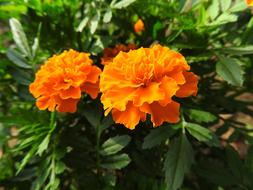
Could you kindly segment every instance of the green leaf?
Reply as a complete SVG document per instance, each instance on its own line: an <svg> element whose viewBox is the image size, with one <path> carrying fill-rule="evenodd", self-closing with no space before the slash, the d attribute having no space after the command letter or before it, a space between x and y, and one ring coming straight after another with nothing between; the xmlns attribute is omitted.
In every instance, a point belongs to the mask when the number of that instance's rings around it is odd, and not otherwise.
<svg viewBox="0 0 253 190"><path fill-rule="evenodd" d="M142 147L143 149L147 149L152 148L160 144L166 140L173 135L176 131L169 127L165 126L161 126L155 129L152 129L150 133L144 138L144 143L143 141Z"/></svg>
<svg viewBox="0 0 253 190"><path fill-rule="evenodd" d="M194 120L194 121L202 123L201 122L207 123L212 122L218 119L217 118L215 115L214 115L208 112L200 110L192 109L189 110L189 115L190 119Z"/></svg>
<svg viewBox="0 0 253 190"><path fill-rule="evenodd" d="M236 22L238 17L237 15L233 14L231 14L226 12L222 14L215 20L215 21L210 24L211 25L221 25L226 24L232 22Z"/></svg>
<svg viewBox="0 0 253 190"><path fill-rule="evenodd" d="M211 20L213 20L218 16L220 8L219 10L219 0L213 0L211 5L209 6L207 10L207 14L210 16Z"/></svg>
<svg viewBox="0 0 253 190"><path fill-rule="evenodd" d="M50 136L52 135L48 134L40 144L39 146L36 155L37 153L40 157L44 151L47 150L49 142L50 142Z"/></svg>
<svg viewBox="0 0 253 190"><path fill-rule="evenodd" d="M216 65L216 72L225 80L229 83L236 86L242 86L243 82L243 71L241 67L239 65L237 60L235 59L222 56L218 56L219 60Z"/></svg>
<svg viewBox="0 0 253 190"><path fill-rule="evenodd" d="M85 27L87 24L89 20L89 17L87 17L83 18L83 19L78 26L76 30L78 32L82 32Z"/></svg>
<svg viewBox="0 0 253 190"><path fill-rule="evenodd" d="M102 167L108 169L121 169L125 167L129 164L131 160L127 154L123 153L124 154L114 155L113 155L104 159L104 160L101 164Z"/></svg>
<svg viewBox="0 0 253 190"><path fill-rule="evenodd" d="M184 134L182 134L180 138L176 139L172 144L170 150L167 152L164 164L165 175L165 179L167 184L168 189L173 190L177 190L182 184L184 177L184 175L188 172L189 172L191 166L194 161L194 159L193 150L191 145Z"/></svg>
<svg viewBox="0 0 253 190"><path fill-rule="evenodd" d="M234 12L238 12L246 10L248 7L246 3L246 1L242 1L240 0L236 2L235 2L233 7L232 7L228 10L233 13Z"/></svg>
<svg viewBox="0 0 253 190"><path fill-rule="evenodd" d="M109 139L102 144L100 153L105 156L108 155L114 154L118 152L124 148L129 143L131 139L130 137L126 135L121 135L123 136L116 136L112 138Z"/></svg>
<svg viewBox="0 0 253 190"><path fill-rule="evenodd" d="M20 51L26 56L31 57L31 53L26 36L23 30L22 26L18 20L14 18L11 18L9 21L13 37L16 44Z"/></svg>
<svg viewBox="0 0 253 190"><path fill-rule="evenodd" d="M223 12L227 11L231 5L232 1L230 0L220 0L219 3L220 1L221 8Z"/></svg>
<svg viewBox="0 0 253 190"><path fill-rule="evenodd" d="M221 50L225 53L227 53L233 55L244 55L253 54L253 45L246 45L248 46L234 47L227 47Z"/></svg>
<svg viewBox="0 0 253 190"><path fill-rule="evenodd" d="M109 9L105 12L103 19L103 22L106 23L110 22L112 17L112 11L113 10Z"/></svg>
<svg viewBox="0 0 253 190"><path fill-rule="evenodd" d="M21 68L27 69L31 69L31 67L27 62L22 55L21 55L16 51L11 48L9 48L6 55L7 55L8 59L12 61L15 65Z"/></svg>
<svg viewBox="0 0 253 190"><path fill-rule="evenodd" d="M21 171L26 165L34 155L35 154L38 147L36 146L38 145L34 145L29 151L24 158L21 163L18 167L18 169L16 173L17 174L19 174Z"/></svg>
<svg viewBox="0 0 253 190"><path fill-rule="evenodd" d="M201 126L197 124L191 123L187 123L186 126L185 126L188 132L199 141L204 142L211 146L219 145L218 139L216 137L210 130Z"/></svg>
<svg viewBox="0 0 253 190"><path fill-rule="evenodd" d="M100 14L98 11L97 14L94 16L93 17L90 22L90 30L91 34L94 34L97 28L100 18Z"/></svg>
<svg viewBox="0 0 253 190"><path fill-rule="evenodd" d="M137 0L122 0L116 3L114 2L116 1L112 1L111 6L112 8L119 9L126 8L127 7L136 1Z"/></svg>
<svg viewBox="0 0 253 190"><path fill-rule="evenodd" d="M85 117L92 126L96 127L100 126L100 122L102 115L102 108L101 106L96 104L97 103L93 103L91 104L86 106L82 113L83 113Z"/></svg>
<svg viewBox="0 0 253 190"><path fill-rule="evenodd" d="M57 174L61 174L63 171L64 173L64 171L66 168L66 166L63 162L59 161L60 162L56 162L55 169L55 173Z"/></svg>

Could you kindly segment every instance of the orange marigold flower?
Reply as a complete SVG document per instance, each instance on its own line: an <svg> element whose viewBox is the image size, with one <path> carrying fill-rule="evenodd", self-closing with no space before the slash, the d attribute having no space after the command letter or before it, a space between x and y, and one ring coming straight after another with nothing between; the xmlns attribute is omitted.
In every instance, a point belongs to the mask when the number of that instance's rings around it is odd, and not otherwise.
<svg viewBox="0 0 253 190"><path fill-rule="evenodd" d="M246 0L247 5L249 6L253 6L253 0Z"/></svg>
<svg viewBox="0 0 253 190"><path fill-rule="evenodd" d="M189 72L190 68L185 59L180 53L173 51L166 47L159 45L155 45L150 48L140 48L136 50L129 51L129 53L121 52L113 59L111 63L105 66L100 79L100 91L102 92L101 101L103 103L106 116L111 110L114 122L123 124L130 129L134 129L140 120L145 121L147 113L151 115L151 120L154 127L158 126L165 122L175 123L179 121L179 110L180 104L172 99L174 96L182 98L197 94L198 87L197 89L198 78L194 73Z"/></svg>
<svg viewBox="0 0 253 190"><path fill-rule="evenodd" d="M127 52L131 50L137 49L136 45L132 44L125 45L123 44L119 44L117 45L113 48L105 48L103 54L103 58L102 56L101 63L104 65L106 65L112 61L112 60L120 51Z"/></svg>
<svg viewBox="0 0 253 190"><path fill-rule="evenodd" d="M41 66L41 67L36 74L35 80L29 87L31 94L37 99L36 102L37 107L41 110L47 109L52 112L56 109L57 111L62 112L69 112L71 113L76 112L77 107L77 103L81 97L81 92L85 92L91 96L94 100L97 96L99 91L99 82L98 82L101 71L98 67L92 65L92 61L89 57L89 53L80 53L72 49L68 51L65 51L59 55L55 55L47 60L45 64Z"/></svg>
<svg viewBox="0 0 253 190"><path fill-rule="evenodd" d="M142 32L144 29L144 22L140 19L138 19L136 23L134 25L134 29L136 33Z"/></svg>

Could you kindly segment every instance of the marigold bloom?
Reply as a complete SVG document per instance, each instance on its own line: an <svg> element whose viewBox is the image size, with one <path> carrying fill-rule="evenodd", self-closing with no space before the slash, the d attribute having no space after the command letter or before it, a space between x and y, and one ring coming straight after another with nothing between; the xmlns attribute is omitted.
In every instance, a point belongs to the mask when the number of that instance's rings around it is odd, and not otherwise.
<svg viewBox="0 0 253 190"><path fill-rule="evenodd" d="M147 113L151 115L151 120L154 127L158 126L165 122L175 123L179 121L179 110L180 104L173 100L172 97L176 96L181 98L196 95L198 88L197 89L198 77L190 71L189 73L190 68L185 59L180 53L173 51L166 47L162 47L161 45L155 45L150 48L140 48L136 50L129 51L129 53L121 52L113 59L111 63L105 66L100 79L100 91L102 92L101 101L103 103L106 116L111 110L114 122L123 124L130 129L134 129L140 120L145 121Z"/></svg>
<svg viewBox="0 0 253 190"><path fill-rule="evenodd" d="M127 52L134 49L138 49L137 48L134 44L123 45L125 44L119 44L117 45L113 48L105 48L103 54L103 58L102 56L101 63L104 65L106 65L112 61L112 60L120 51Z"/></svg>
<svg viewBox="0 0 253 190"><path fill-rule="evenodd" d="M249 6L253 6L253 0L246 0L247 5Z"/></svg>
<svg viewBox="0 0 253 190"><path fill-rule="evenodd" d="M98 82L101 71L98 67L92 65L92 61L89 57L89 53L80 53L72 49L68 51L65 51L59 55L55 55L47 60L45 64L41 66L41 67L36 74L35 80L29 87L31 94L37 99L36 102L37 107L41 110L47 109L52 112L56 109L57 111L62 112L75 112L77 108L77 103L81 97L81 92L85 92L91 96L94 100L97 96L99 91L99 82Z"/></svg>
<svg viewBox="0 0 253 190"><path fill-rule="evenodd" d="M140 19L138 19L136 23L134 25L134 29L136 33L142 32L144 29L144 24L142 20Z"/></svg>

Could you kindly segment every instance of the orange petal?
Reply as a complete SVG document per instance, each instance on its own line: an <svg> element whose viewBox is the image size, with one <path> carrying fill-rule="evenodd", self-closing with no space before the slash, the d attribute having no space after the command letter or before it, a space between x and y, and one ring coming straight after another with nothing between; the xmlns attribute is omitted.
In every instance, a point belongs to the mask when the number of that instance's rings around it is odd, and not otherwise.
<svg viewBox="0 0 253 190"><path fill-rule="evenodd" d="M117 109L120 111L124 111L126 108L127 103L132 100L135 96L136 90L135 88L113 88L113 89L106 91L101 98L102 103L104 104L104 108L106 109L110 107L112 107Z"/></svg>
<svg viewBox="0 0 253 190"><path fill-rule="evenodd" d="M154 127L160 126L163 122L177 123L179 120L179 112L180 104L176 102L173 101L171 102L165 106L161 106L158 102L155 102L149 105L150 104L145 104L139 109L142 111L151 115L151 120L153 124Z"/></svg>
<svg viewBox="0 0 253 190"><path fill-rule="evenodd" d="M136 95L133 102L135 106L140 106L144 103L146 102L150 104L151 103L159 100L164 99L165 95L165 93L159 88L160 84L158 83L151 83L149 86L145 87L139 87L136 92L135 95Z"/></svg>
<svg viewBox="0 0 253 190"><path fill-rule="evenodd" d="M96 83L98 80L99 76L101 72L100 68L96 67L97 66L92 66L90 73L87 75L87 77L86 81L92 83Z"/></svg>
<svg viewBox="0 0 253 190"><path fill-rule="evenodd" d="M185 81L186 83L185 78L183 74L183 71L173 71L169 73L168 72L167 76L173 78L176 82L176 83L181 85L185 83Z"/></svg>
<svg viewBox="0 0 253 190"><path fill-rule="evenodd" d="M137 124L139 123L140 119L144 119L146 114L140 111L137 107L133 106L133 104L132 103L128 103L128 104L125 111L120 111L116 109L114 109L112 110L112 114L113 118L116 123L124 124L127 128L132 129L134 129Z"/></svg>
<svg viewBox="0 0 253 190"><path fill-rule="evenodd" d="M81 92L80 87L75 87L71 86L69 89L63 90L60 91L60 94L59 94L62 99L70 99L68 98L79 99L81 96Z"/></svg>
<svg viewBox="0 0 253 190"><path fill-rule="evenodd" d="M81 87L81 90L85 92L91 96L91 98L95 99L98 95L99 91L99 83L98 80L95 84L88 82L84 83Z"/></svg>
<svg viewBox="0 0 253 190"><path fill-rule="evenodd" d="M80 99L75 99L69 98L71 99L66 99L61 102L62 103L58 105L57 110L60 112L67 112L72 113L76 112L77 108L77 103L79 100Z"/></svg>
<svg viewBox="0 0 253 190"><path fill-rule="evenodd" d="M176 81L173 79L166 76L162 79L160 86L160 87L165 93L165 99L164 97L161 101L160 99L159 102L162 106L168 105L167 104L172 101L171 99L176 93L176 92L179 88L179 86L178 86Z"/></svg>
<svg viewBox="0 0 253 190"><path fill-rule="evenodd" d="M183 72L186 82L181 86L180 87L178 91L176 92L176 96L179 97L184 98L182 97L187 97L192 95L196 96L198 89L197 85L198 83L198 78L194 73L190 72Z"/></svg>
<svg viewBox="0 0 253 190"><path fill-rule="evenodd" d="M41 110L44 110L48 108L48 110L52 112L53 111L55 110L56 103L54 99L55 98L47 97L43 97L45 96L38 98L36 102L36 106Z"/></svg>
<svg viewBox="0 0 253 190"><path fill-rule="evenodd" d="M248 6L253 6L253 0L248 0L246 1Z"/></svg>
<svg viewBox="0 0 253 190"><path fill-rule="evenodd" d="M50 97L41 97L39 98L38 98L36 102L36 106L41 110L43 110L47 109L48 105L49 105L49 101Z"/></svg>

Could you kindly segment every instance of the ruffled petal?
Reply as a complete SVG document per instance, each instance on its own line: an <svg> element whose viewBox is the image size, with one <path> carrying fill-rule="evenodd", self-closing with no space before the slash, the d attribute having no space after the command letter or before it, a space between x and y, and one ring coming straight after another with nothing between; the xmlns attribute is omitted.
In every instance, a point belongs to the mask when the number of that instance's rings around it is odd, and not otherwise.
<svg viewBox="0 0 253 190"><path fill-rule="evenodd" d="M114 109L112 110L112 114L113 118L116 123L124 124L127 128L132 129L134 129L137 124L138 126L139 121L144 118L146 114L140 111L138 107L133 106L133 104L131 103L129 103L126 108L125 111L120 111L116 109Z"/></svg>
<svg viewBox="0 0 253 190"><path fill-rule="evenodd" d="M165 93L164 91L160 89L160 84L158 83L152 83L148 85L150 86L144 87L140 87L136 90L135 97L133 103L136 106L140 106L144 104L145 102L150 104L151 103L155 101L161 100L164 99L165 95Z"/></svg>
<svg viewBox="0 0 253 190"><path fill-rule="evenodd" d="M176 93L176 92L179 88L179 86L178 86L176 81L173 79L166 76L162 79L160 86L160 87L163 91L165 93L165 97L163 99L159 100L159 102L162 106L166 106L168 103L172 101L171 99Z"/></svg>
<svg viewBox="0 0 253 190"><path fill-rule="evenodd" d="M96 84L95 84L88 82L84 83L81 87L81 90L85 92L89 95L92 97L90 98L96 99L97 95L98 97L99 89L99 83L97 80Z"/></svg>
<svg viewBox="0 0 253 190"><path fill-rule="evenodd" d="M181 86L180 87L178 91L176 92L176 96L179 97L183 98L186 97L193 95L196 96L197 94L198 88L197 86L198 82L198 78L194 73L190 72L183 72L186 82Z"/></svg>
<svg viewBox="0 0 253 190"><path fill-rule="evenodd" d="M104 93L101 99L101 100L104 105L105 110L106 109L110 107L112 107L117 109L120 111L124 111L126 108L127 103L132 100L135 96L136 90L135 88L115 88L105 92Z"/></svg>
<svg viewBox="0 0 253 190"><path fill-rule="evenodd" d="M91 69L90 73L87 75L87 77L86 81L92 83L96 83L98 80L99 76L101 72L101 69L95 66L92 66Z"/></svg>
<svg viewBox="0 0 253 190"><path fill-rule="evenodd" d="M81 95L81 92L80 87L72 87L72 85L69 89L63 90L60 91L60 94L59 94L62 99L67 99L71 98L76 99L80 99Z"/></svg>
<svg viewBox="0 0 253 190"><path fill-rule="evenodd" d="M174 101L171 102L165 106L161 106L158 102L155 102L151 104L145 104L139 109L142 111L151 115L151 120L153 124L154 127L160 126L163 122L177 123L179 120L179 112L180 104Z"/></svg>
<svg viewBox="0 0 253 190"><path fill-rule="evenodd" d="M72 113L76 112L77 108L77 101L78 103L79 99L70 99L72 98L68 99L62 100L61 104L59 104L57 108L58 112L67 112Z"/></svg>

